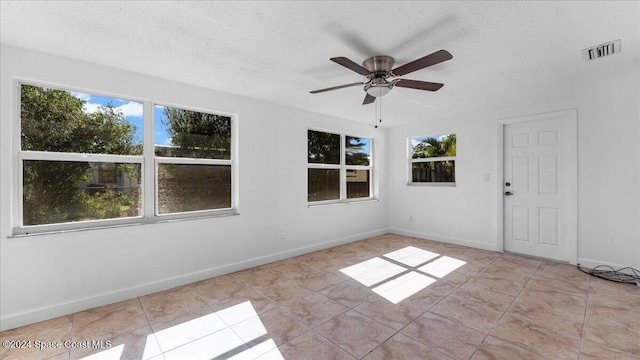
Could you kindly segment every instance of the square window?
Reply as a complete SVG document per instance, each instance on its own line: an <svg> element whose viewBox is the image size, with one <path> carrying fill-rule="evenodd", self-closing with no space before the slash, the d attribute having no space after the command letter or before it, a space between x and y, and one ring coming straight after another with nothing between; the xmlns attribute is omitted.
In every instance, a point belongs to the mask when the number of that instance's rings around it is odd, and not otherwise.
<svg viewBox="0 0 640 360"><path fill-rule="evenodd" d="M336 169L310 169L308 171L308 202L316 201L335 200L340 198L340 170Z"/></svg>
<svg viewBox="0 0 640 360"><path fill-rule="evenodd" d="M308 163L325 164L340 164L341 135L328 133L318 131L308 130Z"/></svg>
<svg viewBox="0 0 640 360"><path fill-rule="evenodd" d="M457 143L456 134L447 134L443 135L420 137L410 139L410 155L409 164L410 168L409 183L455 184L455 164L457 149Z"/></svg>
<svg viewBox="0 0 640 360"><path fill-rule="evenodd" d="M363 199L372 198L372 179L371 139L359 137L308 130L308 202L327 201L342 201L354 199Z"/></svg>

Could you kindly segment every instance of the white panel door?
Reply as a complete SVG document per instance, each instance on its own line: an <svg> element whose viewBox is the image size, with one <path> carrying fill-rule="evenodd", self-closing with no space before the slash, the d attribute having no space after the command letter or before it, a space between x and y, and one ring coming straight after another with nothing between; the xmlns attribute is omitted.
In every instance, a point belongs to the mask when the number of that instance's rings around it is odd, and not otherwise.
<svg viewBox="0 0 640 360"><path fill-rule="evenodd" d="M510 124L504 126L504 182L503 186L504 212L504 247L506 251L563 261L570 261L570 252L568 247L570 235L570 193L569 158L570 144L568 132L569 128L568 122L558 117Z"/></svg>

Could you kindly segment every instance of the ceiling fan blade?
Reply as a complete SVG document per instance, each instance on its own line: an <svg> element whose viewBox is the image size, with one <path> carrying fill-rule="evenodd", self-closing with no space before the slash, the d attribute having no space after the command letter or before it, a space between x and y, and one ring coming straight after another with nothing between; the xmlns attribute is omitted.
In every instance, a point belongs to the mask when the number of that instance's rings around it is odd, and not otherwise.
<svg viewBox="0 0 640 360"><path fill-rule="evenodd" d="M364 105L369 104L375 102L376 98L367 93L364 99L363 104Z"/></svg>
<svg viewBox="0 0 640 360"><path fill-rule="evenodd" d="M365 84L362 82L356 82L358 83L354 83L337 86L312 91L309 93L314 94L328 91L335 90L350 87Z"/></svg>
<svg viewBox="0 0 640 360"><path fill-rule="evenodd" d="M329 59L343 66L364 76L370 75L371 73L372 72L349 59L345 57L335 57Z"/></svg>
<svg viewBox="0 0 640 360"><path fill-rule="evenodd" d="M398 87L402 87L423 90L432 91L436 91L445 85L441 83L436 83L404 79L398 79L394 86Z"/></svg>
<svg viewBox="0 0 640 360"><path fill-rule="evenodd" d="M440 50L431 54L401 66L391 71L394 76L401 76L424 68L446 61L452 59L453 57L450 53L445 50Z"/></svg>

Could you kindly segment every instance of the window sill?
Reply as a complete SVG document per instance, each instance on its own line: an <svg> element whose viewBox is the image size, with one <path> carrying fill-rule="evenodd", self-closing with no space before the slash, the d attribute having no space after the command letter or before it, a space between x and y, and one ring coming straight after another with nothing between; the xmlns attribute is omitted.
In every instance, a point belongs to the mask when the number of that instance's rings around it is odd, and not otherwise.
<svg viewBox="0 0 640 360"><path fill-rule="evenodd" d="M418 183L410 182L405 185L410 186L419 186L417 187L425 186L429 187L430 186L434 186L439 187L437 186L446 187L455 187L457 186L455 182L448 183L442 182L431 182L429 183L425 182L424 183L416 182Z"/></svg>
<svg viewBox="0 0 640 360"><path fill-rule="evenodd" d="M354 204L368 203L379 202L379 198L363 198L359 199L339 200L321 201L309 203L307 205L308 208L324 207L331 206L343 205Z"/></svg>
<svg viewBox="0 0 640 360"><path fill-rule="evenodd" d="M157 216L152 219L141 218L108 220L108 224L101 225L99 219L97 223L81 227L66 228L62 226L46 226L46 229L30 228L14 228L12 234L7 238L21 238L44 235L48 235L68 233L109 229L115 228L166 223L208 219L235 216L240 214L235 210L229 210L231 211L197 216L180 216L176 217L172 215Z"/></svg>

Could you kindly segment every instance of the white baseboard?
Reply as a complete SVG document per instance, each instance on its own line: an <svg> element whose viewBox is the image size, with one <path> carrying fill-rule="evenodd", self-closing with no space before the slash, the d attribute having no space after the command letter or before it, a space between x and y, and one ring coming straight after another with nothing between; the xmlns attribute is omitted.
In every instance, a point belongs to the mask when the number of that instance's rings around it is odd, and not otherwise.
<svg viewBox="0 0 640 360"><path fill-rule="evenodd" d="M495 244L490 244L466 239L462 239L439 235L394 228L388 228L389 232L393 234L414 237L427 240L431 240L446 243L470 247L485 250L492 251L501 252L501 249Z"/></svg>
<svg viewBox="0 0 640 360"><path fill-rule="evenodd" d="M338 239L301 247L220 266L215 267L191 273L180 275L110 292L100 294L62 303L55 304L18 313L10 314L0 318L0 331L5 331L22 326L39 322L101 306L142 296L156 292L218 276L285 259L332 247L349 243L389 233L387 228L358 234Z"/></svg>

